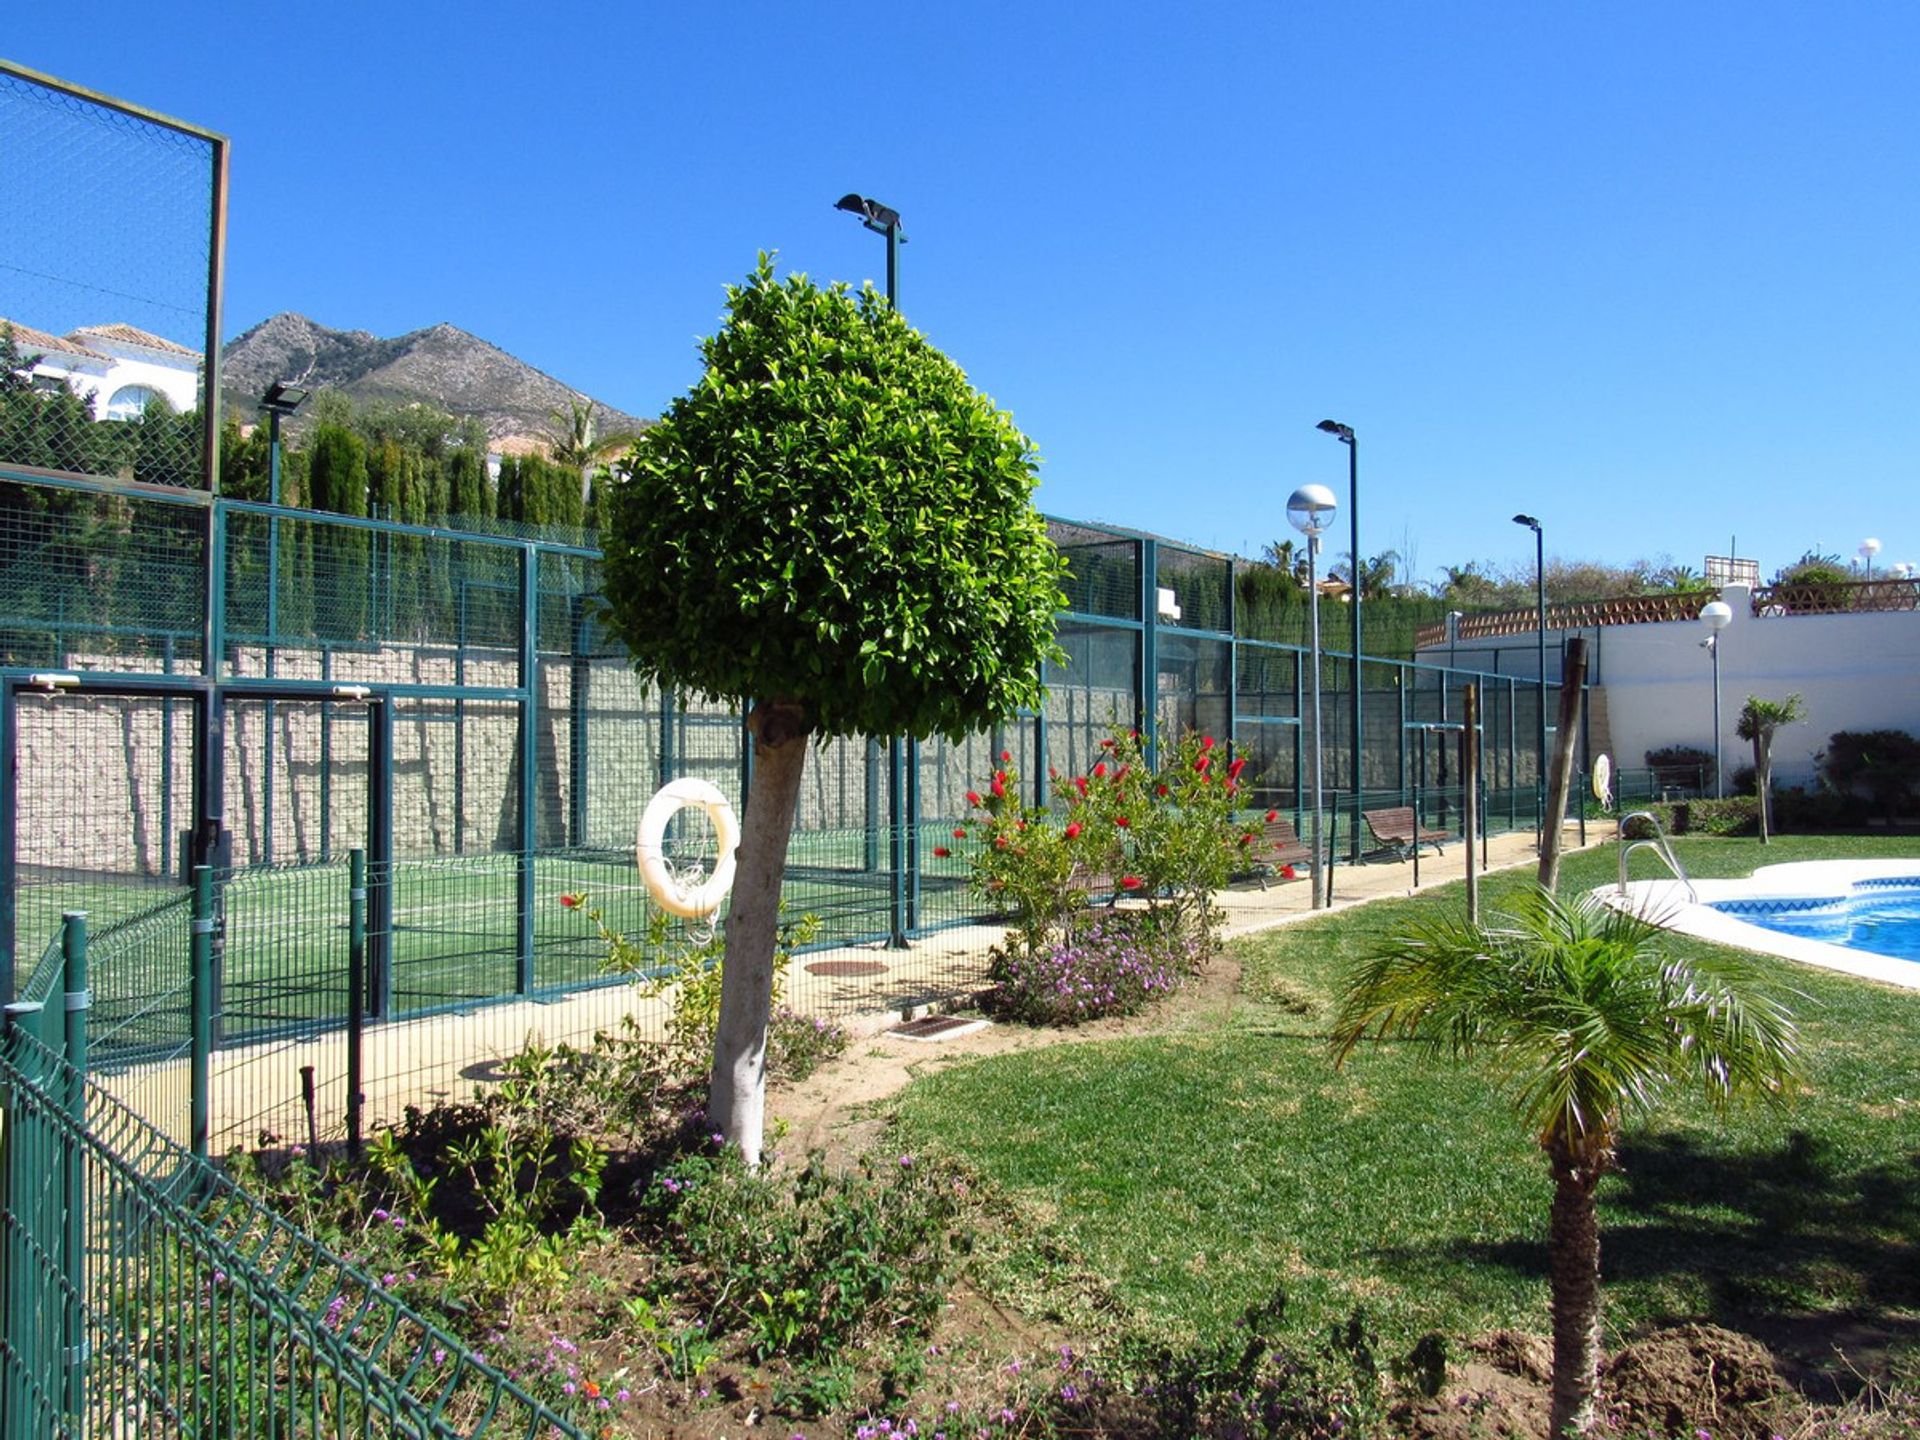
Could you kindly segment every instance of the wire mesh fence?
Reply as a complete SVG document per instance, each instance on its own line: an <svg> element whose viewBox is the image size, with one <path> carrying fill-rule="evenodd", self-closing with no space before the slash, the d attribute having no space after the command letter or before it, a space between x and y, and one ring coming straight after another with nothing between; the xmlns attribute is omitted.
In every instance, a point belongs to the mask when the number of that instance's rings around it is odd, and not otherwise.
<svg viewBox="0 0 1920 1440"><path fill-rule="evenodd" d="M39 469L195 489L208 484L205 395L217 285L217 215L224 202L224 143L218 136L60 85L17 67L0 63L0 132L7 136L7 182L0 190L0 385L0 458Z"/></svg>
<svg viewBox="0 0 1920 1440"><path fill-rule="evenodd" d="M0 1142L0 1243L5 1255L7 1333L0 1351L0 1426L22 1440L93 1435L284 1437L577 1437L577 1429L396 1294L391 1285L347 1262L270 1210L88 1080L84 1058L25 1016L12 1015L0 1051L0 1087L5 1093L4 1140Z"/></svg>

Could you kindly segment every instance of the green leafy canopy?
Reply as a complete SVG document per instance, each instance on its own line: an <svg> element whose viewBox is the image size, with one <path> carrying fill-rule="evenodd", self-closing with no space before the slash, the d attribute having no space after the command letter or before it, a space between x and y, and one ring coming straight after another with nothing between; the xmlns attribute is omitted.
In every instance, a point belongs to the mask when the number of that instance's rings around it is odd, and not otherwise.
<svg viewBox="0 0 1920 1440"><path fill-rule="evenodd" d="M765 253L744 285L729 287L726 324L701 346L707 371L615 469L605 550L606 612L643 677L716 697L801 705L812 728L827 735L902 734L958 738L1039 699L1042 660L1057 657L1054 629L1063 565L1032 502L1036 458L1025 435L872 289L820 288L798 274L780 281Z"/></svg>

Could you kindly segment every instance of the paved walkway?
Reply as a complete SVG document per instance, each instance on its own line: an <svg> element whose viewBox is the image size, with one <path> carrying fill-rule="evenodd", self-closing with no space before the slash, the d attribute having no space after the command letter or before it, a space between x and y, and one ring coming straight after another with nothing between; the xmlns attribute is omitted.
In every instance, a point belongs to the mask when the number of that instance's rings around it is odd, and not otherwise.
<svg viewBox="0 0 1920 1440"><path fill-rule="evenodd" d="M471 1098L476 1086L497 1077L498 1061L523 1049L530 1038L585 1045L600 1031L617 1032L631 1021L644 1035L661 1036L668 1008L662 1000L645 1000L631 984L616 984L551 1000L506 1003L368 1027L364 1044L365 1126L402 1120L407 1107ZM860 1032L876 1031L903 1015L941 1006L985 988L989 950L1004 936L997 924L942 929L896 951L880 945L851 946L797 956L786 978L784 1001L802 1013L835 1019ZM344 1033L217 1052L213 1060L213 1150L256 1145L266 1136L290 1144L308 1140L307 1086L313 1087L313 1130L323 1141L344 1134L346 1042ZM188 1073L184 1060L134 1068L100 1078L121 1100L172 1135L184 1137L188 1110ZM1309 882L1302 879L1237 885L1220 896L1229 938L1311 918ZM1416 891L1413 862L1378 859L1333 870L1334 910ZM1457 881L1465 875L1464 847L1450 844L1440 856L1423 851L1418 864L1418 890ZM1492 838L1485 847L1487 870L1534 864L1535 836L1522 832ZM1569 825L1564 840L1569 851L1577 846L1577 831ZM1599 843L1603 826L1588 825L1589 843Z"/></svg>

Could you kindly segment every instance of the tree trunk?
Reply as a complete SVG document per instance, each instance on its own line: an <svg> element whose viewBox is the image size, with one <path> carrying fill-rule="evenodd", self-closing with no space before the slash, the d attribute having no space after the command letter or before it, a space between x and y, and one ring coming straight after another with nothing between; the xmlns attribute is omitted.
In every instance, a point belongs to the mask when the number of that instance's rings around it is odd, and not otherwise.
<svg viewBox="0 0 1920 1440"><path fill-rule="evenodd" d="M1587 1435L1596 1422L1600 1352L1599 1236L1594 1194L1605 1163L1558 1143L1548 1147L1555 1187L1551 1211L1549 1250L1553 1353L1549 1436Z"/></svg>
<svg viewBox="0 0 1920 1440"><path fill-rule="evenodd" d="M1564 832L1564 821L1576 749L1586 667L1586 642L1583 636L1567 640L1563 661L1555 749L1548 778L1545 812L1542 817L1538 883L1551 894L1557 887Z"/></svg>
<svg viewBox="0 0 1920 1440"><path fill-rule="evenodd" d="M755 745L755 768L748 798L726 932L721 1002L710 1083L709 1117L718 1132L739 1148L749 1167L759 1164L764 1133L766 1040L769 1026L779 903L789 841L801 785L810 728L802 708L785 704L760 704L750 712L747 723Z"/></svg>
<svg viewBox="0 0 1920 1440"><path fill-rule="evenodd" d="M1770 745L1762 734L1756 732L1753 742L1760 842L1764 845L1770 843Z"/></svg>

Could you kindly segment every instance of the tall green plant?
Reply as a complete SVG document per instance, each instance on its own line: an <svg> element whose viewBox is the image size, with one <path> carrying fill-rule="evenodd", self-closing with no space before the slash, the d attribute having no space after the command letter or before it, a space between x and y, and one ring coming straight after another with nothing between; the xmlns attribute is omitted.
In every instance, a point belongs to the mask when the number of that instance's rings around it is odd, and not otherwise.
<svg viewBox="0 0 1920 1440"><path fill-rule="evenodd" d="M765 1057L780 883L810 737L859 735L964 736L1039 700L1041 663L1060 657L1053 620L1062 601L1060 559L1030 498L1036 480L1031 443L873 290L822 289L799 275L780 281L766 255L744 284L729 288L727 323L701 346L706 372L618 466L611 489L604 578L609 627L628 644L641 679L730 700L747 697L756 764L733 892L709 1110L719 1128L757 1163L764 1121Z"/></svg>
<svg viewBox="0 0 1920 1440"><path fill-rule="evenodd" d="M1760 842L1767 845L1771 838L1771 748L1777 730L1804 719L1805 709L1802 696L1795 692L1779 702L1750 696L1746 700L1738 718L1737 735L1751 742L1753 748Z"/></svg>
<svg viewBox="0 0 1920 1440"><path fill-rule="evenodd" d="M1537 890L1526 895L1505 926L1478 926L1456 919L1415 929L1384 943L1350 978L1331 1036L1336 1063L1343 1063L1366 1035L1402 1038L1457 1060L1484 1056L1547 1157L1555 1186L1549 1232L1553 1367L1550 1435L1585 1434L1595 1425L1600 1353L1599 1237L1595 1199L1598 1183L1614 1168L1617 1143L1625 1123L1681 1089L1692 1089L1717 1106L1745 1093L1779 1098L1795 1078L1798 1063L1797 1028L1783 1005L1753 991L1752 975L1732 961L1678 961L1665 952L1662 932L1639 916L1609 908L1591 895L1569 902Z"/></svg>

